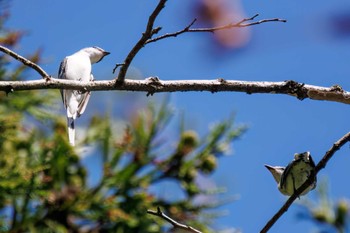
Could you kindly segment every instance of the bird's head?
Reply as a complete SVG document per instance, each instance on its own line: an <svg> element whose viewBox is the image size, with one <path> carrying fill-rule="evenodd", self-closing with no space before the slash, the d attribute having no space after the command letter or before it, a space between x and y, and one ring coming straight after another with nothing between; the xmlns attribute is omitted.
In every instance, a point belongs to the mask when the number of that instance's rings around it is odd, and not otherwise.
<svg viewBox="0 0 350 233"><path fill-rule="evenodd" d="M294 155L294 159L295 161L298 160L303 160L305 162L310 162L308 161L312 160L310 153L311 152L306 151L308 152L299 153L295 153Z"/></svg>
<svg viewBox="0 0 350 233"><path fill-rule="evenodd" d="M108 52L99 47L95 46L92 47L84 48L82 51L88 54L90 59L91 63L92 64L96 63L102 60L105 56L110 54L110 52Z"/></svg>

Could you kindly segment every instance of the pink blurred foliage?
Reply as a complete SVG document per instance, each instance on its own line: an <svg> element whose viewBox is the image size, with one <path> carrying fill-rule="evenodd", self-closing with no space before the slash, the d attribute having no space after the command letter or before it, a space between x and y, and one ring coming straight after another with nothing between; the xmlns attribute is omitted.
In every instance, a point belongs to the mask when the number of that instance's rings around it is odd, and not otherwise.
<svg viewBox="0 0 350 233"><path fill-rule="evenodd" d="M199 24L203 27L216 27L226 25L230 23L235 23L240 21L244 18L246 18L239 0L214 0L196 0L194 8L194 15L198 20ZM224 50L231 49L238 49L246 46L249 41L251 33L249 27L245 28L235 28L216 31L213 35L215 44L219 48Z"/></svg>

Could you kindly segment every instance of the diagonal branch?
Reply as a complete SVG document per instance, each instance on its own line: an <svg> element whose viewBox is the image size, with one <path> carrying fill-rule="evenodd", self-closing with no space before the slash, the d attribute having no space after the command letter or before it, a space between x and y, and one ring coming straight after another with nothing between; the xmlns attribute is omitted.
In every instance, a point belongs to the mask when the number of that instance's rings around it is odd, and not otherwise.
<svg viewBox="0 0 350 233"><path fill-rule="evenodd" d="M181 34L189 32L210 32L214 33L215 31L229 29L235 28L239 28L251 26L269 22L287 22L287 20L283 19L276 18L270 19L265 19L253 22L247 23L246 22L254 20L255 18L259 16L259 14L257 14L252 17L243 19L240 21L236 23L230 23L226 25L217 27L207 28L191 28L196 21L196 19L195 19L187 26L183 29L176 32L170 33L165 34L155 38L149 39L145 42L147 43L145 44L155 42L159 40L171 37L176 37Z"/></svg>
<svg viewBox="0 0 350 233"><path fill-rule="evenodd" d="M316 166L314 174L309 177L302 186L298 188L295 192L286 202L272 218L271 218L260 232L261 233L266 233L278 220L288 209L295 200L300 196L303 191L309 187L313 181L315 176L319 173L318 172L324 168L335 153L337 151L348 142L350 141L350 132L346 134L337 141L332 146L326 153Z"/></svg>
<svg viewBox="0 0 350 233"><path fill-rule="evenodd" d="M198 233L202 233L202 232L190 226L183 224L180 223L171 218L163 213L159 207L157 207L157 211L149 210L147 210L147 213L153 215L157 216L161 218L162 218L168 222L173 225L174 228L176 228L184 230L189 232Z"/></svg>
<svg viewBox="0 0 350 233"><path fill-rule="evenodd" d="M121 84L122 82L123 84L126 74L126 73L132 61L136 55L142 48L146 43L147 40L149 39L160 30L160 28L156 29L153 28L154 23L157 17L161 11L165 6L165 4L167 0L160 0L158 4L151 15L150 16L147 24L146 29L139 41L136 44L129 53L125 59L122 66L121 66L117 79L117 83Z"/></svg>
<svg viewBox="0 0 350 233"><path fill-rule="evenodd" d="M43 78L48 79L50 76L39 66L33 62L9 49L5 47L0 45L0 51L1 51L7 54L17 60L21 62L25 65L32 68L33 69L39 73L42 77Z"/></svg>

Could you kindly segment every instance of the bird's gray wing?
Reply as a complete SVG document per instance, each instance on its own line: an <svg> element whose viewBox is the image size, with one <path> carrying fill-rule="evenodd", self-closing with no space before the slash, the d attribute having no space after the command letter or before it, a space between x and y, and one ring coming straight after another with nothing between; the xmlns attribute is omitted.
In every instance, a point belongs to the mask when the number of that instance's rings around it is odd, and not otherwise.
<svg viewBox="0 0 350 233"><path fill-rule="evenodd" d="M88 91L83 94L83 98L80 102L78 106L78 112L77 110L78 116L77 114L78 118L81 114L83 114L85 110L91 95L91 93L92 92ZM95 80L94 79L93 75L91 73L90 80L91 81Z"/></svg>
<svg viewBox="0 0 350 233"><path fill-rule="evenodd" d="M314 177L312 190L316 188L317 178L316 174L315 173L315 165L316 167L315 163L312 158L310 154L309 157L309 163L310 165L313 169Z"/></svg>
<svg viewBox="0 0 350 233"><path fill-rule="evenodd" d="M314 169L316 165L315 164L315 163L312 158L310 154L309 157L309 163Z"/></svg>
<svg viewBox="0 0 350 233"><path fill-rule="evenodd" d="M65 79L65 75L67 60L67 58L64 58L64 59L60 64L58 76L59 79Z"/></svg>
<svg viewBox="0 0 350 233"><path fill-rule="evenodd" d="M281 176L280 185L281 189L282 188L286 185L286 181L287 177L289 174L291 170L291 168L296 164L292 162L290 163L289 163L283 172Z"/></svg>
<svg viewBox="0 0 350 233"><path fill-rule="evenodd" d="M61 79L66 79L66 72L67 58L65 58L60 64L58 75L58 78ZM64 90L61 89L60 91L63 102L65 107L67 107L66 98L65 100Z"/></svg>
<svg viewBox="0 0 350 233"><path fill-rule="evenodd" d="M80 114L81 116L84 112L86 108L86 107L91 95L91 93L92 92L88 91L85 93L81 95L83 95L83 99L81 101L78 106L77 116L80 117Z"/></svg>

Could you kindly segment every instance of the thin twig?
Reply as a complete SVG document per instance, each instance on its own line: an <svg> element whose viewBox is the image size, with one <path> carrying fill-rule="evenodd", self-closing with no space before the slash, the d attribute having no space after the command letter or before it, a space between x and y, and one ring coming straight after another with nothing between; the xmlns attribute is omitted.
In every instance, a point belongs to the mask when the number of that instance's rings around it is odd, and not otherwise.
<svg viewBox="0 0 350 233"><path fill-rule="evenodd" d="M194 29L190 29L197 20L198 19L194 19L190 24L183 29L179 31L171 33L167 33L158 37L152 39L148 39L146 42L146 44L158 41L159 40L171 37L176 37L181 34L188 32Z"/></svg>
<svg viewBox="0 0 350 233"><path fill-rule="evenodd" d="M45 79L49 79L50 77L42 68L33 62L22 56L9 49L5 47L0 45L0 51L1 51L9 55L15 59L21 62L25 65L29 67L30 67L36 71Z"/></svg>
<svg viewBox="0 0 350 233"><path fill-rule="evenodd" d="M243 19L240 21L236 23L230 23L226 25L216 27L208 28L191 28L196 21L196 19L195 19L187 26L183 29L179 31L171 33L168 33L155 38L149 39L145 42L147 43L145 44L155 42L159 40L171 37L176 37L181 34L189 32L209 32L214 33L215 31L228 29L246 27L260 24L270 22L287 22L287 20L283 19L276 18L270 19L265 19L254 22L246 23L246 22L254 20L255 18L259 16L259 14L257 14L252 17Z"/></svg>
<svg viewBox="0 0 350 233"><path fill-rule="evenodd" d="M147 210L147 213L153 215L157 216L162 218L168 222L173 225L174 228L177 228L182 229L189 232L198 233L202 233L202 232L190 226L183 224L180 223L171 218L163 213L159 207L157 207L157 211L149 210Z"/></svg>
<svg viewBox="0 0 350 233"><path fill-rule="evenodd" d="M348 142L350 141L350 132L346 134L333 144L331 148L327 151L323 157L316 166L314 174L310 175L310 176L301 187L298 188L295 192L286 202L272 218L271 218L260 232L261 233L266 233L278 220L288 209L295 200L300 196L302 192L310 186L318 172L323 169L335 153L337 151L344 145Z"/></svg>
<svg viewBox="0 0 350 233"><path fill-rule="evenodd" d="M154 29L153 26L156 19L159 14L164 7L167 0L159 0L158 4L149 18L148 21L145 32L143 33L141 38L140 39L128 54L123 63L124 63L119 72L116 82L120 84L124 82L126 74L127 71L132 61L136 55L142 48L145 44L148 39L149 39L160 30L160 28Z"/></svg>
<svg viewBox="0 0 350 233"><path fill-rule="evenodd" d="M114 74L117 68L122 66L126 64L124 63L116 63L115 67L113 69L112 73Z"/></svg>
<svg viewBox="0 0 350 233"><path fill-rule="evenodd" d="M213 80L186 80L164 81L152 77L145 80L132 80L128 79L121 85L116 86L114 80L104 81L84 82L69 80L51 78L50 80L18 81L0 81L0 90L9 93L15 91L24 90L47 89L66 89L86 91L100 91L115 90L132 91L145 92L149 95L153 95L154 93L169 92L209 91L213 93L218 92L241 92L249 94L263 93L270 94L284 94L292 96L302 100L307 98L315 100L320 100L350 104L350 92L344 91L338 86L328 87L324 87L304 84L293 81L274 82L256 81L225 80L221 78Z"/></svg>

